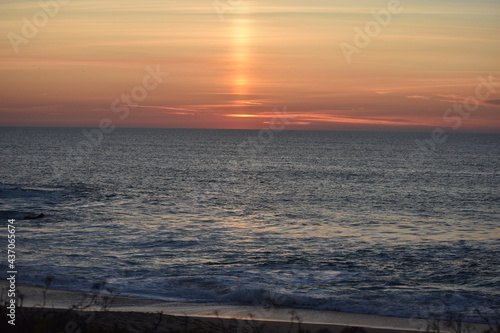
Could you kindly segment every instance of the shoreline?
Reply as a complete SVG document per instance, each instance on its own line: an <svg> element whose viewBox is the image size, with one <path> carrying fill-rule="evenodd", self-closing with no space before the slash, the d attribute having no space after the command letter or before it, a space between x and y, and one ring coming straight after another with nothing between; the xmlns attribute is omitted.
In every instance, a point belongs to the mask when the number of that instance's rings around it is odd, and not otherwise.
<svg viewBox="0 0 500 333"><path fill-rule="evenodd" d="M144 327L159 320L161 312L166 326L162 328L173 332L181 326L191 323L196 332L201 332L209 326L213 330L217 326L224 331L235 332L244 328L249 332L257 331L258 327L263 328L262 332L299 332L301 328L303 332L340 332L345 329L357 327L359 332L376 333L387 333L427 331L438 323L427 319L418 319L338 312L295 308L227 305L210 303L185 303L151 300L117 295L97 289L86 292L81 292L20 284L15 287L19 295L23 294L21 310L32 315L38 312L45 313L58 312L63 313L73 308L75 317L89 318L89 313L94 313L94 324L104 327L114 324L124 327L138 325ZM481 333L489 329L489 325L466 323L462 323L462 332ZM443 332L452 331L444 321L434 329ZM2 290L2 301L6 300L7 281L1 281L0 286ZM131 328L129 332L141 332Z"/></svg>

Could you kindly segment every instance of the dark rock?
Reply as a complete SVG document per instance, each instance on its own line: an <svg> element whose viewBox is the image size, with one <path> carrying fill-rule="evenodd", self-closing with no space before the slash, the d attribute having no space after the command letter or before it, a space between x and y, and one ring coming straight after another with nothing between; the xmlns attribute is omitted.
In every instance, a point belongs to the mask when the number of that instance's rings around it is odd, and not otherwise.
<svg viewBox="0 0 500 333"><path fill-rule="evenodd" d="M35 216L26 216L22 219L27 220L32 220L42 218L46 217L45 216L42 212L41 214L39 214Z"/></svg>

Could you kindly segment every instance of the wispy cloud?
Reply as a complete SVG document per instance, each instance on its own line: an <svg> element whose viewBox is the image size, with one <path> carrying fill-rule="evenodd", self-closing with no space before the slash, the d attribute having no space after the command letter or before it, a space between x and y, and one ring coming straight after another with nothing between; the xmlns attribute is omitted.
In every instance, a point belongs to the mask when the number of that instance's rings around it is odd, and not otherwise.
<svg viewBox="0 0 500 333"><path fill-rule="evenodd" d="M500 106L500 99L493 99L489 100L486 100L485 103L491 105Z"/></svg>
<svg viewBox="0 0 500 333"><path fill-rule="evenodd" d="M405 119L401 119L378 117L352 117L327 113L328 111L323 112L288 112L286 116L296 124L308 124L313 122L332 123L368 124L383 125L405 125L409 124L416 125L430 125L427 123L416 122ZM245 117L270 119L276 117L276 113L268 112L257 114L226 114L222 116L228 117L245 118ZM337 110L339 113L347 110Z"/></svg>
<svg viewBox="0 0 500 333"><path fill-rule="evenodd" d="M413 99L429 100L430 98L426 96L416 95L412 95L410 96L406 96L406 98Z"/></svg>

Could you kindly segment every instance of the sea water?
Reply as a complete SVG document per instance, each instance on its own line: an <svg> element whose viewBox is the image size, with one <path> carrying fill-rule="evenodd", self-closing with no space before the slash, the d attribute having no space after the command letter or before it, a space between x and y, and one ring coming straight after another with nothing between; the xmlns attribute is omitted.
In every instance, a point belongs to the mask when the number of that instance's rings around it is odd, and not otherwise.
<svg viewBox="0 0 500 333"><path fill-rule="evenodd" d="M305 308L400 316L415 318L461 314L471 321L498 320L500 308L500 134L447 134L446 140L434 142L430 133L284 131L157 129L117 129L107 135L75 128L1 128L0 215L5 227L9 218L16 218L17 269L19 282L42 286L46 276L54 276L53 287L87 291L93 283L105 280L121 294L169 301ZM1 260L0 271L7 272L7 260ZM41 213L46 217L32 220L22 220Z"/></svg>

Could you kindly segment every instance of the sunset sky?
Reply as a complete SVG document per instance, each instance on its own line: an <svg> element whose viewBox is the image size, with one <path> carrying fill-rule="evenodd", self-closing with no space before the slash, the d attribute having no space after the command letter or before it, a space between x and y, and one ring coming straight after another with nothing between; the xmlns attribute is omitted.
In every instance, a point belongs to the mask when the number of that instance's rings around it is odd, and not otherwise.
<svg viewBox="0 0 500 333"><path fill-rule="evenodd" d="M184 0L180 1L164 0L66 0L54 7L55 0L47 0L47 14L37 1L3 1L0 5L0 101L0 126L75 126L98 127L101 119L110 118L116 126L127 127L199 128L265 128L275 116L273 109L288 110L287 129L356 130L426 130L441 126L450 130L500 132L500 0L402 0L388 22L377 23L371 12L388 11L398 0L311 0ZM148 90L144 99L131 106L121 98L142 91L148 67L169 73L157 87ZM341 45L355 46L356 27L364 31L366 24L372 28L369 45L360 45L347 61ZM468 117L447 110L472 98L480 104ZM486 80L490 79L499 85L480 86L480 75ZM127 116L115 111L120 107L130 110ZM452 130L458 118L464 119ZM156 81L146 79L149 86Z"/></svg>

